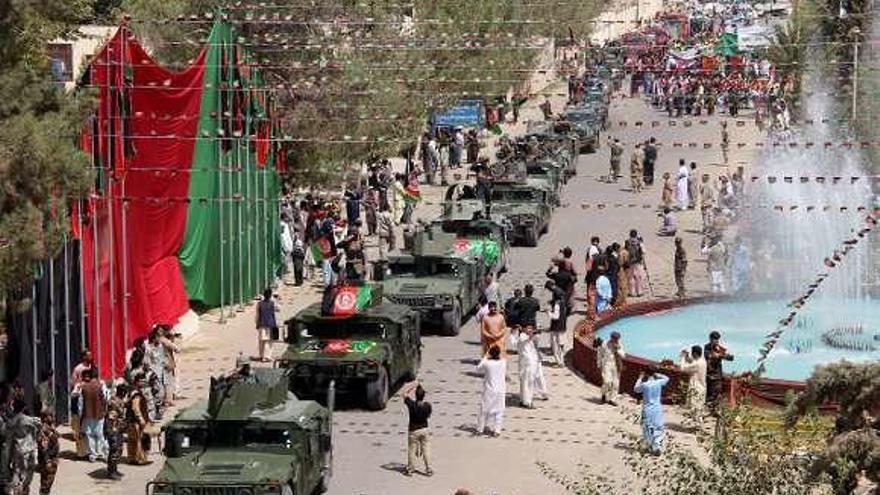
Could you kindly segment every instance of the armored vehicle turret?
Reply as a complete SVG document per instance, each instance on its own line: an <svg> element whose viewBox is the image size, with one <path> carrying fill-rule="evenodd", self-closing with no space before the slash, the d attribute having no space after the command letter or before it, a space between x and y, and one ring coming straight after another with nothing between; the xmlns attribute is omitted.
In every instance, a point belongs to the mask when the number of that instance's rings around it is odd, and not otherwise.
<svg viewBox="0 0 880 495"><path fill-rule="evenodd" d="M320 493L326 490L332 463L331 412L314 401L299 400L289 389L287 370L250 367L246 365L237 372L211 380L209 397L181 411L162 429L165 464L146 488L147 495L191 495L262 494L286 495Z"/></svg>

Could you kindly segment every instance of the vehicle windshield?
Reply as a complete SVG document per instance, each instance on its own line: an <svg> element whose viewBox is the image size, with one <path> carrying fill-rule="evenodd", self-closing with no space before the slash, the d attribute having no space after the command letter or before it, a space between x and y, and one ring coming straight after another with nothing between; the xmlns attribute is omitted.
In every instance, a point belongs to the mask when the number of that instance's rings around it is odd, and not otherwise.
<svg viewBox="0 0 880 495"><path fill-rule="evenodd" d="M292 449L291 428L285 425L273 426L251 424L247 422L234 421L228 422L217 422L217 427L210 428L206 425L200 425L189 427L170 427L165 430L164 451L165 455L171 458L180 457L209 448L234 448L238 450L264 451L268 450L277 451L284 451Z"/></svg>
<svg viewBox="0 0 880 495"><path fill-rule="evenodd" d="M526 202L541 201L541 195L536 191L532 189L500 189L496 187L492 191L492 200L501 202L508 201Z"/></svg>
<svg viewBox="0 0 880 495"><path fill-rule="evenodd" d="M569 121L574 122L587 122L595 120L595 117L591 113L583 112L568 112L564 114L564 118Z"/></svg>
<svg viewBox="0 0 880 495"><path fill-rule="evenodd" d="M313 321L303 325L300 331L300 335L304 337L335 338L344 338L356 335L357 336L385 338L386 330L386 325L383 323L353 319L334 319L325 321Z"/></svg>
<svg viewBox="0 0 880 495"><path fill-rule="evenodd" d="M419 259L419 262L405 261L398 262L394 261L389 263L388 267L392 274L397 276L406 275L411 275L417 277L445 276L458 277L458 267L455 262L447 260L437 260Z"/></svg>
<svg viewBox="0 0 880 495"><path fill-rule="evenodd" d="M489 237L496 233L495 229L488 225L476 225L467 221L444 221L442 225L442 230L446 233L453 233L461 237L473 238L478 237Z"/></svg>

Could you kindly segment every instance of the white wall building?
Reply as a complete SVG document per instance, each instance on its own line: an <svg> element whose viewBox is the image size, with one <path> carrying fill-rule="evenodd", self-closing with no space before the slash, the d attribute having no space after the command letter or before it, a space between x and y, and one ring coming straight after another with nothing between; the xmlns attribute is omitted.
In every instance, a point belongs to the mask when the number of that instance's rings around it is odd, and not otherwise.
<svg viewBox="0 0 880 495"><path fill-rule="evenodd" d="M50 60L50 69L56 82L63 85L68 91L74 88L77 80L95 53L116 31L117 26L107 26L87 25L79 27L78 34L75 39L57 39L50 42L47 46L47 54Z"/></svg>

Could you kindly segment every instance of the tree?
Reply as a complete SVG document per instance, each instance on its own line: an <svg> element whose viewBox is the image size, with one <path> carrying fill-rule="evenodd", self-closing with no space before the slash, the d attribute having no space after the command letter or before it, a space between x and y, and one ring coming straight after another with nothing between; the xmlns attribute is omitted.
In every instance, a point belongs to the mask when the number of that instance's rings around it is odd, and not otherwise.
<svg viewBox="0 0 880 495"><path fill-rule="evenodd" d="M801 418L821 405L831 403L838 405L834 431L823 454L817 458L814 467L819 471L830 474L834 481L835 494L850 494L857 487L862 474L875 483L880 482L880 363L853 363L842 361L841 362L818 367L806 383L806 390L797 397L789 407L786 414L786 421L789 426L795 426Z"/></svg>
<svg viewBox="0 0 880 495"><path fill-rule="evenodd" d="M0 0L0 127L3 131L0 135L0 300L11 289L26 283L33 272L35 263L55 254L67 230L67 206L83 195L90 184L90 169L86 156L77 149L76 138L83 115L89 104L88 98L77 99L65 93L50 81L45 46L48 41L57 37L73 35L75 21L87 15L92 6L89 0L51 0L36 2L21 0Z"/></svg>
<svg viewBox="0 0 880 495"><path fill-rule="evenodd" d="M293 138L291 169L303 183L337 182L347 166L358 165L374 156L395 156L413 145L431 112L462 97L492 99L529 77L537 50L532 47L539 38L568 36L570 25L575 36L588 33L599 2L543 4L513 0L473 0L466 5L454 0L421 0L410 3L340 0L305 3L297 0L230 3L218 0L123 0L120 11L132 15L134 29L164 62L186 62L210 21L206 16L220 6L225 17L236 26L243 44L266 75L267 83L274 88L285 134ZM186 23L155 22L184 16Z"/></svg>

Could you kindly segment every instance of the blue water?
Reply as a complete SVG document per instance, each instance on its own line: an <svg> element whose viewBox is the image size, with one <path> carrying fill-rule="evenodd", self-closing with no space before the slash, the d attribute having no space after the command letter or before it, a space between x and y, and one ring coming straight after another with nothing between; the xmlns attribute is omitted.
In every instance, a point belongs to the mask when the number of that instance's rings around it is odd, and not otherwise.
<svg viewBox="0 0 880 495"><path fill-rule="evenodd" d="M788 315L787 300L759 300L753 301L697 304L643 316L623 318L599 330L599 335L604 338L612 331L620 331L625 352L658 361L665 358L678 362L680 350L695 344L704 345L712 329L722 333L722 342L735 357L734 361L724 363L725 372L740 372L754 369L766 334L777 329L779 320ZM798 316L786 330L766 361L767 377L784 379L801 380L808 378L815 366L844 359L851 361L880 360L880 350L853 351L831 348L822 342L821 334L833 328L862 326L863 334L844 337L845 341L880 348L880 302L872 301L837 303L827 300L812 300L798 312Z"/></svg>

